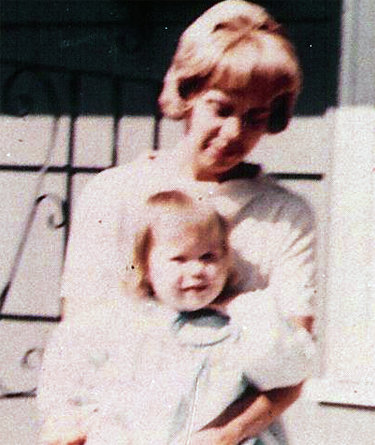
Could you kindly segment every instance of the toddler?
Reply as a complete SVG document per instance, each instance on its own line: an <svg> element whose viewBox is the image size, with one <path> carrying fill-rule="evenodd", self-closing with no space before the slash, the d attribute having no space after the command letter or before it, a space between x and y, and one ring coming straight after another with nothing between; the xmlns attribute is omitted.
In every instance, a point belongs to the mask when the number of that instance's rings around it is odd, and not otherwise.
<svg viewBox="0 0 375 445"><path fill-rule="evenodd" d="M185 444L191 436L217 417L249 388L263 391L278 387L295 385L306 378L313 349L310 337L303 329L288 324L279 317L273 297L259 301L250 293L237 295L229 243L230 229L227 222L214 210L200 205L183 192L174 190L157 193L147 200L143 225L135 236L133 259L130 272L122 284L127 298L109 306L104 303L91 312L61 324L56 330L45 353L38 398L44 421L41 437L42 444L85 444L90 445L119 444ZM236 308L243 308L244 299L250 307L246 314Z"/></svg>

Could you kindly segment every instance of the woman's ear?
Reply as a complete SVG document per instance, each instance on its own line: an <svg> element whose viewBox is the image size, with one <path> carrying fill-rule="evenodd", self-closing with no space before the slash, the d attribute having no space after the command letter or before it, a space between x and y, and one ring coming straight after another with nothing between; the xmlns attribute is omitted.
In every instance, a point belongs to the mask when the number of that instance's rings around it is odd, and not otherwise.
<svg viewBox="0 0 375 445"><path fill-rule="evenodd" d="M273 101L271 105L271 114L269 120L267 129L269 133L273 134L278 133L284 130L287 126L289 122L291 115L294 103L294 99L295 95L292 93L286 93L276 97Z"/></svg>

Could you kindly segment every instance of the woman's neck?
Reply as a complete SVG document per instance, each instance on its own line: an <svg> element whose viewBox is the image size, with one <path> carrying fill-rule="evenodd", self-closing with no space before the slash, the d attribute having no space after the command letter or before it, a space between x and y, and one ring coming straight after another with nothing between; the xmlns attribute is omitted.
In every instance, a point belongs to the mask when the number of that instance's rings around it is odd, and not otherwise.
<svg viewBox="0 0 375 445"><path fill-rule="evenodd" d="M211 183L219 183L219 178L215 175L203 170L196 167L192 159L192 154L193 150L189 142L190 142L186 135L179 143L175 149L174 153L177 170L183 177L192 181L204 182Z"/></svg>

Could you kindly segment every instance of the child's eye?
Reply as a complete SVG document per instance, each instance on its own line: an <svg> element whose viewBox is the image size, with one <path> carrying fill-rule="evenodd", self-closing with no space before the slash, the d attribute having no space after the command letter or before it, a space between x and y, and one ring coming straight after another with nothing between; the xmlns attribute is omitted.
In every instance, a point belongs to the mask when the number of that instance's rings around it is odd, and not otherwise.
<svg viewBox="0 0 375 445"><path fill-rule="evenodd" d="M211 262L216 261L218 257L216 253L214 252L207 252L200 256L200 260L206 262Z"/></svg>
<svg viewBox="0 0 375 445"><path fill-rule="evenodd" d="M173 257L170 260L173 262L180 263L184 263L186 261L186 257L185 257L181 255Z"/></svg>

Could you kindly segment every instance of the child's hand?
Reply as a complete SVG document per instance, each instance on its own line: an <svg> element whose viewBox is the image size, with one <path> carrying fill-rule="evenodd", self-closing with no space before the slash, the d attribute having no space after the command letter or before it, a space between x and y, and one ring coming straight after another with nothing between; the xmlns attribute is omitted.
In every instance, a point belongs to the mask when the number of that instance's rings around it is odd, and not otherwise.
<svg viewBox="0 0 375 445"><path fill-rule="evenodd" d="M86 436L83 431L79 428L73 417L69 416L62 416L60 417L51 417L45 422L41 430L39 441L40 445L83 445L86 440Z"/></svg>

